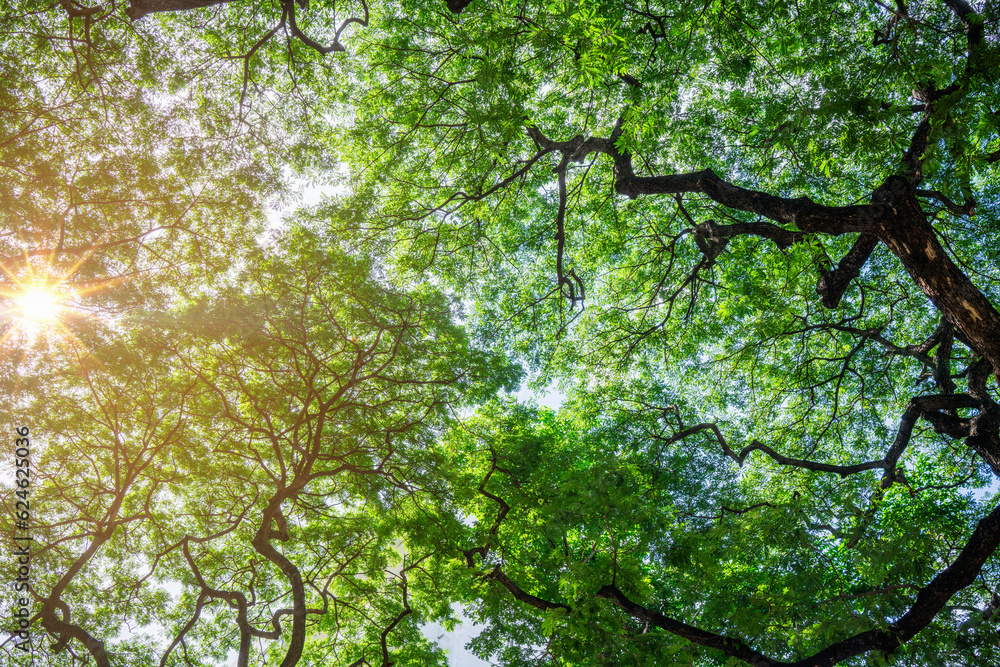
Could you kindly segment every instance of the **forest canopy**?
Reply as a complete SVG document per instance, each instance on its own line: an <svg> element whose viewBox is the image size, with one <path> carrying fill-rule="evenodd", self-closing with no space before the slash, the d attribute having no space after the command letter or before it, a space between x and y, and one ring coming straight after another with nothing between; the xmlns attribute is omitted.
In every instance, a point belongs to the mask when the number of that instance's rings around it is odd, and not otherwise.
<svg viewBox="0 0 1000 667"><path fill-rule="evenodd" d="M992 0L825 2L538 0L349 0L12 0L0 16L0 254L3 268L0 400L10 423L0 489L6 514L3 542L3 572L3 664L130 666L449 665L449 655L423 630L432 622L451 630L464 618L478 625L469 650L494 665L955 666L1000 664L1000 10ZM558 410L525 398L525 387L559 394Z"/></svg>

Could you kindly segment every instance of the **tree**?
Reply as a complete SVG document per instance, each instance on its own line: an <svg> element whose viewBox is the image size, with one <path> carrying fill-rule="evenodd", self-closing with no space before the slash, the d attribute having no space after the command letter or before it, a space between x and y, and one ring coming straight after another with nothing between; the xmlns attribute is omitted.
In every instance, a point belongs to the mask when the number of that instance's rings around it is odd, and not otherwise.
<svg viewBox="0 0 1000 667"><path fill-rule="evenodd" d="M590 2L468 6L461 24L440 14L414 26L390 17L366 32L364 87L350 91L359 115L340 152L358 163L355 206L377 201L370 222L353 227L377 240L389 228L400 271L441 273L478 302L477 332L532 359L542 385L558 378L579 404L566 416L576 437L593 443L567 472L569 444L539 445L540 417L517 415L486 420L478 451L478 496L467 511L485 524L466 562L508 605L485 602L480 614L497 632L484 648L544 646L555 661L661 663L671 651L694 651L698 661L804 665L863 664L874 653L914 664L989 664L996 659L998 509L981 489L1000 473L1000 415L995 398L1000 359L995 238L997 227L997 16L991 3L874 4L849 13L828 5L713 3L697 6ZM505 445L512 422L532 435ZM392 64L393 78L368 62Z"/></svg>
<svg viewBox="0 0 1000 667"><path fill-rule="evenodd" d="M125 345L113 327L82 331L103 361L99 383L72 360L51 364L51 382L10 388L11 406L63 404L72 418L47 428L66 435L45 465L86 479L93 494L55 474L46 490L78 510L49 518L40 622L62 650L86 650L98 661L212 662L232 651L246 665L252 637L269 642L253 658L280 664L442 659L418 639L414 618L445 617L452 599L464 600L488 627L476 646L507 665L548 660L570 664L988 664L996 662L1000 524L994 484L1000 468L998 264L998 17L992 3L941 2L843 7L821 3L477 2L364 4L364 22L333 20L333 4L137 3L90 8L68 3L23 13L44 44L58 44L65 25L71 48L41 63L95 97L122 51L124 72L146 73L100 108L142 98L141 114L181 89L207 137L238 136L253 166L282 161L294 173L346 164L343 193L314 209L281 250L253 251L245 233L231 275L214 263L172 286L148 287L161 317L131 319ZM497 400L452 429L438 408L486 398L515 374L467 347L442 296L414 286L429 280L468 302L477 343L525 360L538 387L558 380L570 399L558 415ZM106 651L122 609L140 624L153 617L171 633L169 642L125 640ZM141 541L142 572L185 586L184 605L160 613L161 590L145 585L124 553ZM137 405L127 444L104 418L107 394ZM160 426L184 422L188 437L219 443L209 452L174 444ZM384 371L355 386L351 368L385 358ZM68 445L77 434L103 444L87 459ZM121 583L104 589L85 574L102 568ZM343 30L351 27L352 55L333 53ZM163 358L136 382L123 371ZM170 184L169 167L150 180L151 192ZM38 227L53 240L62 228L49 222ZM14 137L44 136L8 123ZM344 386L364 397L340 404ZM461 385L463 367L483 388ZM59 548L85 543L84 558ZM356 525L361 543L343 537Z"/></svg>
<svg viewBox="0 0 1000 667"><path fill-rule="evenodd" d="M11 358L8 392L31 404L7 406L31 417L33 432L45 434L46 446L34 463L33 589L38 603L37 622L53 644L39 647L48 664L72 664L88 655L97 664L211 664L232 655L237 663L318 664L327 659L356 664L388 664L390 647L398 658L440 665L441 653L423 639L415 622L395 627L409 615L436 617L448 603L428 595L437 576L421 523L432 519L444 491L441 461L428 445L455 407L517 379L505 358L471 349L462 331L451 323L452 307L442 295L424 287L405 292L381 283L371 263L344 255L335 242L298 230L266 250L247 249L240 272L171 312L146 313L51 350L33 366L30 386ZM162 632L120 633L123 621L133 628L158 624Z"/></svg>
<svg viewBox="0 0 1000 667"><path fill-rule="evenodd" d="M239 131L239 122L222 109L210 83L196 81L196 58L187 61L170 56L173 50L187 50L183 39L154 41L150 36L124 30L112 20L88 27L84 38L78 19L67 20L51 6L23 1L7 8L0 22L3 86L0 98L0 264L3 268L2 293L8 303L36 284L58 285L63 299L86 294L86 309L110 312L141 308L158 299L156 282L180 283L196 271L215 272L229 260L220 249L241 244L258 232L264 217L263 204L286 188L256 142L277 142L273 127L258 123L252 136Z"/></svg>

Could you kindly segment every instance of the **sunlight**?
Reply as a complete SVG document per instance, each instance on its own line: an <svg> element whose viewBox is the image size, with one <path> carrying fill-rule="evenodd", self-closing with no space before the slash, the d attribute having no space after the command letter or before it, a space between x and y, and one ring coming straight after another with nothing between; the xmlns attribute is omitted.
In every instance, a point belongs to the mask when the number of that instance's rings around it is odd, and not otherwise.
<svg viewBox="0 0 1000 667"><path fill-rule="evenodd" d="M13 289L2 294L9 300L6 312L13 326L9 328L3 339L23 337L30 345L41 339L48 340L59 340L70 334L64 322L71 309L69 301L75 294L65 289L60 283L42 280L34 281L18 282Z"/></svg>
<svg viewBox="0 0 1000 667"><path fill-rule="evenodd" d="M13 350L20 350L40 344L46 346L53 344L65 349L78 347L84 344L77 338L76 332L80 326L100 320L107 324L114 320L108 311L88 302L88 297L108 292L136 278L141 273L97 280L83 280L78 274L79 269L90 257L90 253L84 253L73 265L58 268L49 263L32 263L27 256L21 269L14 272L0 263L0 354Z"/></svg>
<svg viewBox="0 0 1000 667"><path fill-rule="evenodd" d="M123 279L82 282L77 275L78 270L91 256L86 252L72 266L57 268L50 264L33 263L26 255L24 265L16 272L0 264L0 321L6 322L6 326L0 325L0 349L5 349L7 342L20 349L24 344L33 345L39 342L54 343L61 346L79 343L72 328L95 315L80 302L88 295L108 290L121 283Z"/></svg>
<svg viewBox="0 0 1000 667"><path fill-rule="evenodd" d="M25 343L32 345L39 341L58 342L74 338L67 325L78 316L74 301L81 293L68 287L63 280L55 279L48 275L33 275L19 277L7 272L11 284L5 289L0 288L0 298L6 301L6 307L0 311L9 324L1 339L0 343L12 342L17 348Z"/></svg>
<svg viewBox="0 0 1000 667"><path fill-rule="evenodd" d="M38 324L50 324L57 320L63 309L64 296L57 293L55 289L44 286L32 286L16 297L18 316L22 318Z"/></svg>

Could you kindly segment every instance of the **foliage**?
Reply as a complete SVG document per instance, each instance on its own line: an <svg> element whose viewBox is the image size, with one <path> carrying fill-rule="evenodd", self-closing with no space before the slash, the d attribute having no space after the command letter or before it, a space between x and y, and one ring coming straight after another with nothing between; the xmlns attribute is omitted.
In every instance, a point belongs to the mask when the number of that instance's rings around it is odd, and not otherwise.
<svg viewBox="0 0 1000 667"><path fill-rule="evenodd" d="M37 2L22 2L6 10L0 26L4 86L0 98L3 141L0 145L0 192L3 214L2 260L12 288L35 279L64 283L70 291L86 292L106 307L134 308L153 295L140 287L152 271L163 281L179 281L196 267L213 272L221 265L216 249L256 234L262 218L261 205L280 188L266 156L253 149L253 143L233 132L235 119L227 118L196 81L195 61L173 59L170 51L186 49L185 40L160 43L150 34L138 34L116 21L91 27L85 40L80 22ZM274 134L261 124L258 139Z"/></svg>
<svg viewBox="0 0 1000 667"><path fill-rule="evenodd" d="M288 232L278 247L248 252L243 268L211 296L163 313L138 315L104 331L99 345L88 339L49 349L46 359L30 370L40 395L16 411L32 417L33 431L48 434L36 464L34 586L49 593L40 613L43 626L51 631L113 636L123 617L144 626L156 623L178 638L171 645L148 635L130 659L126 649L140 638L108 643L95 657L99 664L136 664L183 651L184 659L205 665L238 650L247 661L251 636L272 639L269 623L305 624L296 595L332 613L310 637L308 662L321 662L319 655L377 656L382 638L357 623L408 613L429 614L424 592L408 594L406 573L424 559L413 514L442 493L441 462L427 445L455 407L516 379L503 360L469 348L463 332L451 323L452 307L440 293L424 288L405 293L380 282L370 263L346 255L313 234ZM402 635L427 665L434 654L410 623ZM296 649L272 644L265 652L279 657ZM7 376L15 387L22 379L16 365ZM55 614L63 604L74 610L73 616ZM218 631L235 621L237 634ZM285 543L279 553L271 540Z"/></svg>
<svg viewBox="0 0 1000 667"><path fill-rule="evenodd" d="M521 1L332 3L133 2L44 5L24 0L1 21L7 70L0 122L0 192L12 293L40 272L77 281L73 305L101 315L69 321L61 344L45 347L7 322L4 401L48 437L37 474L36 627L53 638L52 665L87 653L100 664L312 664L444 664L445 656L419 633L420 621L451 618L458 601L485 627L472 646L497 664L818 665L962 665L1000 662L997 478L1000 473L1000 336L998 14L993 2L866 3ZM294 188L291 177L329 186L330 195L262 234L263 207ZM536 389L557 385L567 399L555 412L496 396L520 379L507 357L527 366ZM114 289L88 292L82 288L111 278Z"/></svg>

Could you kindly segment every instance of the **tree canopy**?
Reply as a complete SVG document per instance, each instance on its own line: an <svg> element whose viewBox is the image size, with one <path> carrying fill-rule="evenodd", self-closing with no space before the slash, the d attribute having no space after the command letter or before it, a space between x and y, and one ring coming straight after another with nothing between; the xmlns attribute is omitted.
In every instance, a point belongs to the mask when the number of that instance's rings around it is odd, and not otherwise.
<svg viewBox="0 0 1000 667"><path fill-rule="evenodd" d="M433 1L390 2L138 0L99 3L17 1L0 20L5 89L0 94L0 185L4 279L3 399L6 411L32 431L32 650L50 665L445 665L448 656L420 631L430 620L454 627L459 609L483 627L471 648L494 665L988 665L1000 663L1000 495L1000 11L992 1L867 2ZM565 396L558 411L511 398L521 381ZM23 296L54 293L53 314L31 320ZM12 636L0 653L25 661ZM18 496L8 483L3 501L12 513Z"/></svg>

